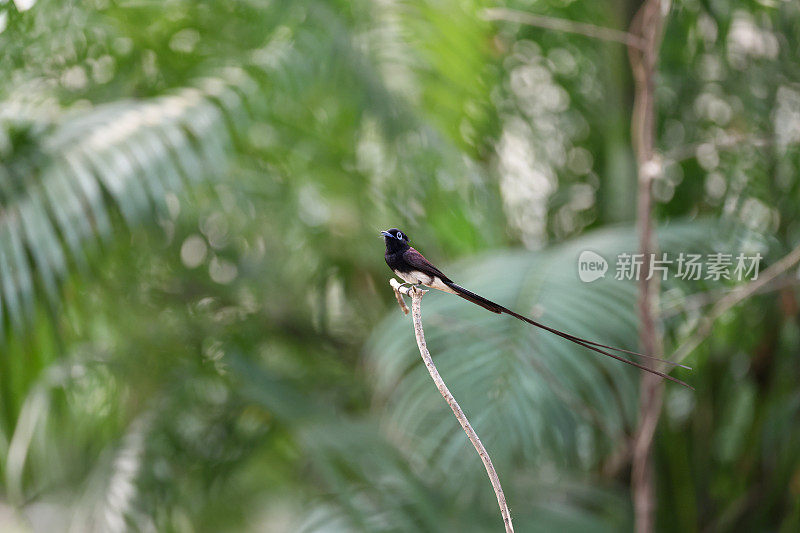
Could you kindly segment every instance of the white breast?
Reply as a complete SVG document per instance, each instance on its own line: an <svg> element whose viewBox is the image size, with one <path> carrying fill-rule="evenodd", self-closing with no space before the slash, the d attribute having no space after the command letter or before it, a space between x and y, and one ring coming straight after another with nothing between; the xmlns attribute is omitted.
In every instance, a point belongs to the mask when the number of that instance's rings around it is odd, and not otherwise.
<svg viewBox="0 0 800 533"><path fill-rule="evenodd" d="M449 287L437 276L431 276L419 271L404 272L394 271L404 281L408 283L416 284L420 283L425 286L450 293L454 293L456 292Z"/></svg>
<svg viewBox="0 0 800 533"><path fill-rule="evenodd" d="M431 281L431 277L423 273L418 271L404 272L394 271L404 282L415 284L421 283L426 286Z"/></svg>

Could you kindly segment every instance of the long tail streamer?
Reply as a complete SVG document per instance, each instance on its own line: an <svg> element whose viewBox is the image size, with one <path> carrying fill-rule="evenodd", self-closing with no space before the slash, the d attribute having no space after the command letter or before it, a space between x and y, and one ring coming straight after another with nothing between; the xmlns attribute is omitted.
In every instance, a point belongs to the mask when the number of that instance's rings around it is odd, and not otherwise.
<svg viewBox="0 0 800 533"><path fill-rule="evenodd" d="M504 313L542 329L555 334L572 342L594 351L679 384L693 390L694 388L682 381L667 374L614 354L599 348L622 352L691 370L691 367L645 354L606 345L578 337L548 326L517 313L478 295L452 282L446 284L455 291L457 295L490 311L499 314Z"/></svg>

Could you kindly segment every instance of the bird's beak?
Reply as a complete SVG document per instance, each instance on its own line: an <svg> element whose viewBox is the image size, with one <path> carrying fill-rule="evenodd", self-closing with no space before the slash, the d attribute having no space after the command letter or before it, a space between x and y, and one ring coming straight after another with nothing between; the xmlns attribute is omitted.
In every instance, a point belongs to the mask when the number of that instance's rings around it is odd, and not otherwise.
<svg viewBox="0 0 800 533"><path fill-rule="evenodd" d="M388 232L384 230L380 232L379 236L388 237L394 238L393 237L393 235Z"/></svg>

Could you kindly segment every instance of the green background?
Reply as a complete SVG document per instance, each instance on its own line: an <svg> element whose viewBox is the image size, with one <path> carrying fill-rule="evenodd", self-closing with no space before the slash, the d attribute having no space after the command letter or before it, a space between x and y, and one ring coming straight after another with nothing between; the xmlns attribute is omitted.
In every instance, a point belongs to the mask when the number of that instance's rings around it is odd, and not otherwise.
<svg viewBox="0 0 800 533"><path fill-rule="evenodd" d="M409 318L397 311L377 232L399 226L423 253L461 284L522 313L595 341L637 349L636 283L606 278L587 285L577 277L577 256L588 248L608 258L636 251L636 168L629 134L634 85L623 45L486 17L487 1L361 1L28 0L0 4L0 529L11 531L495 531L501 522L483 467L420 363ZM762 253L764 270L800 244L800 79L800 6L790 1L685 0L668 5L655 89L656 143L664 173L653 185L660 250L670 253ZM639 373L507 317L497 317L450 295L430 293L422 305L429 345L440 371L494 458L518 531L621 531L634 527L630 490L630 445L638 423ZM800 525L800 378L797 268L723 314L677 376L697 389L668 384L653 447L658 531L798 531ZM681 281L673 273L661 288L659 327L667 357L691 335L716 300L742 281ZM624 30L640 5L625 1L518 0L507 8Z"/></svg>

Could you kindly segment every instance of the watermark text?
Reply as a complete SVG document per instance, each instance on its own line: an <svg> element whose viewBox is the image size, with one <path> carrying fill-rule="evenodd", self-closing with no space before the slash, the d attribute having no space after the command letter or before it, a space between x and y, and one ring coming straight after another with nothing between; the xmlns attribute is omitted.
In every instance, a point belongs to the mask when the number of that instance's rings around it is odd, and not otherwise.
<svg viewBox="0 0 800 533"><path fill-rule="evenodd" d="M762 257L760 253L747 254L743 253L734 254L718 252L705 254L680 252L671 254L664 252L652 254L632 253L621 253L616 256L613 264L614 280L647 280L657 277L664 281L670 278L684 280L733 280L738 281L758 279ZM578 277L584 282L591 282L604 277L609 268L609 263L604 257L593 251L585 250L578 257Z"/></svg>

